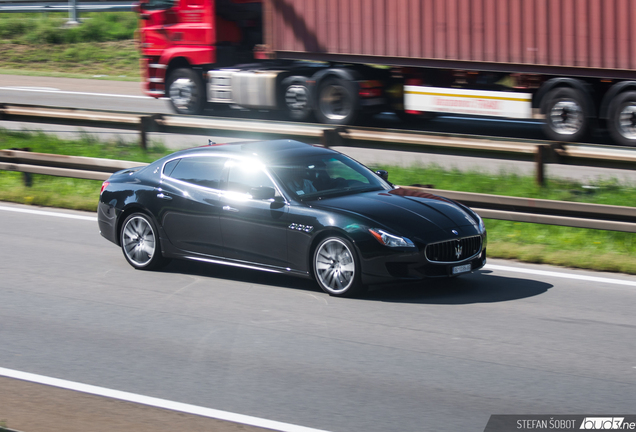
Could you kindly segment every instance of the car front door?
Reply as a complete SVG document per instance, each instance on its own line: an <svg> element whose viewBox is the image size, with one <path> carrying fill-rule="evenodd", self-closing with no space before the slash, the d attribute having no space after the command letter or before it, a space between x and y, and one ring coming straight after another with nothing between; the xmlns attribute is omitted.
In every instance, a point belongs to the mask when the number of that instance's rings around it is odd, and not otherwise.
<svg viewBox="0 0 636 432"><path fill-rule="evenodd" d="M289 223L287 219L288 206L272 180L261 166L250 161L230 160L228 164L228 175L226 189L221 198L222 209L220 218L225 257L247 262L279 267L287 267L287 231Z"/></svg>

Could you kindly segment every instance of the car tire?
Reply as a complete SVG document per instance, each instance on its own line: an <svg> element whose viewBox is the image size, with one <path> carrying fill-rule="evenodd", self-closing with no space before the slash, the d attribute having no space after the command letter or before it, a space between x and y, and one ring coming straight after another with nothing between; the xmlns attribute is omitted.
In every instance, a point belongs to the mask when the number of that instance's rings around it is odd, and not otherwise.
<svg viewBox="0 0 636 432"><path fill-rule="evenodd" d="M282 87L282 102L284 109L287 118L293 121L297 121L306 122L311 120L313 114L311 94L311 90L307 83L307 79L303 77L290 77L283 80Z"/></svg>
<svg viewBox="0 0 636 432"><path fill-rule="evenodd" d="M590 114L583 93L576 89L568 87L559 87L550 91L546 96L544 132L549 139L558 141L573 142L581 141L587 134L590 122Z"/></svg>
<svg viewBox="0 0 636 432"><path fill-rule="evenodd" d="M366 288L360 283L360 265L353 245L347 240L341 237L331 236L320 241L315 250L313 256L313 268L314 276L321 289L331 296L344 297L351 297L362 294Z"/></svg>
<svg viewBox="0 0 636 432"><path fill-rule="evenodd" d="M317 96L315 114L318 121L322 123L342 125L353 124L357 119L359 113L358 98L352 82L338 77L326 77L320 84L317 92Z"/></svg>
<svg viewBox="0 0 636 432"><path fill-rule="evenodd" d="M202 78L198 73L191 69L185 68L180 68L171 72L168 78L167 83L166 95L170 98L170 102L175 112L179 114L194 115L202 114L206 102L205 89Z"/></svg>
<svg viewBox="0 0 636 432"><path fill-rule="evenodd" d="M148 270L157 269L167 264L168 260L162 256L160 242L157 229L151 218L142 213L133 213L127 217L122 225L120 240L122 251L126 259L132 267L142 270Z"/></svg>
<svg viewBox="0 0 636 432"><path fill-rule="evenodd" d="M618 94L611 102L609 110L608 127L610 135L616 143L627 146L636 146L636 92L629 91Z"/></svg>

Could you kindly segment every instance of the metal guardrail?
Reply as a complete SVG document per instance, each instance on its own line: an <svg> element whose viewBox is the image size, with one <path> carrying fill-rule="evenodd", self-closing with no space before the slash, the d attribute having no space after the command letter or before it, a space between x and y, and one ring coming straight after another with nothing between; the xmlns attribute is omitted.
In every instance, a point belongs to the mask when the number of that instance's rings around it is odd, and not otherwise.
<svg viewBox="0 0 636 432"><path fill-rule="evenodd" d="M467 135L410 131L364 127L343 127L331 128L321 124L274 121L259 121L230 118L174 115L144 114L121 111L79 109L63 107L47 107L19 104L0 104L0 120L62 124L66 125L134 130L139 130L141 146L146 147L148 132L154 132L241 137L257 139L272 138L285 138L318 141L327 146L341 146L418 151L434 153L531 161L536 163L537 182L543 184L544 163L553 163L636 170L636 148L587 144L563 143L535 140L516 140L494 137L478 137Z"/></svg>
<svg viewBox="0 0 636 432"><path fill-rule="evenodd" d="M84 12L115 11L132 11L133 2L129 1L95 1L87 2L77 1L74 6L69 0L58 1L52 0L47 1L17 0L4 1L0 0L0 13L28 13L51 12L70 12L74 10Z"/></svg>
<svg viewBox="0 0 636 432"><path fill-rule="evenodd" d="M429 194L440 195L464 203L472 208L485 218L524 222L627 232L636 233L636 207L628 207L513 197L442 190L410 186L401 186L404 188L413 189L425 196ZM97 180L106 180L114 171L146 165L138 162L70 156L53 155L12 150L0 150L0 170Z"/></svg>

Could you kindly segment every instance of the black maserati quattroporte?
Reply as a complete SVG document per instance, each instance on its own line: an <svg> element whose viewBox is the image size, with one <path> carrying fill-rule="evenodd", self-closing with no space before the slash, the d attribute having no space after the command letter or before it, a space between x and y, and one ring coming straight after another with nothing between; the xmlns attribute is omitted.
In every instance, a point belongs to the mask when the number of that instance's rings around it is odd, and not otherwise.
<svg viewBox="0 0 636 432"><path fill-rule="evenodd" d="M186 259L314 278L324 291L333 296L350 296L360 293L366 285L401 280L416 280L428 277L450 277L480 269L486 263L486 230L480 217L470 209L456 202L412 188L396 187L386 180L386 171L374 172L339 152L290 140L212 145L176 152L144 167L117 172L102 184L98 212L99 228L102 236L121 247L126 260L136 269L156 269L172 258Z"/></svg>

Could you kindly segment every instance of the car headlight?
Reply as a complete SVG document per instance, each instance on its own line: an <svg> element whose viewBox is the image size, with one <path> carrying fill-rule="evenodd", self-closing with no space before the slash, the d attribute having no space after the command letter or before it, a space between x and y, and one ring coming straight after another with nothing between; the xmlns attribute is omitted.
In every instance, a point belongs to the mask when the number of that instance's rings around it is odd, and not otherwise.
<svg viewBox="0 0 636 432"><path fill-rule="evenodd" d="M369 232L382 244L389 247L416 247L411 240L405 237L396 236L388 233L386 231L379 229L369 229Z"/></svg>

